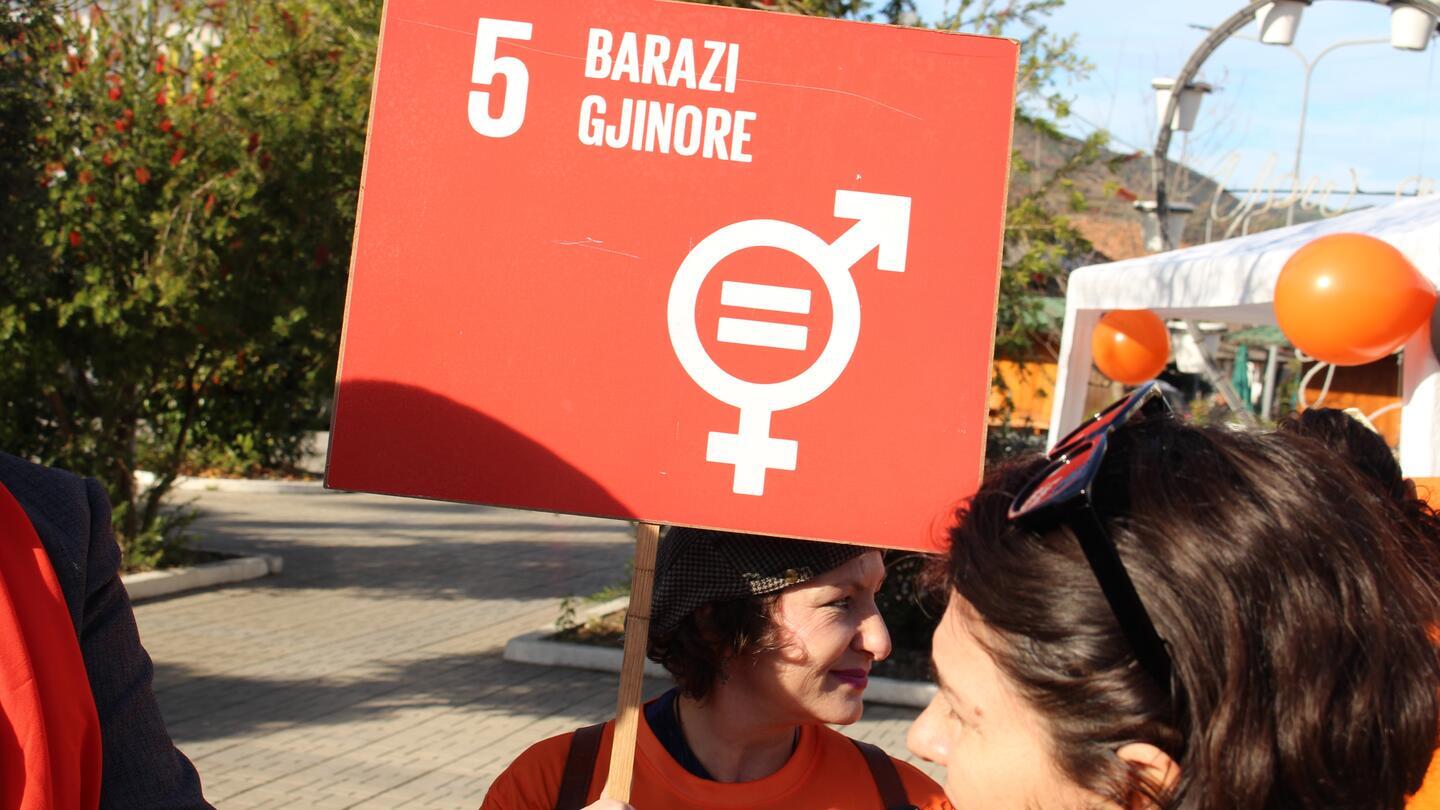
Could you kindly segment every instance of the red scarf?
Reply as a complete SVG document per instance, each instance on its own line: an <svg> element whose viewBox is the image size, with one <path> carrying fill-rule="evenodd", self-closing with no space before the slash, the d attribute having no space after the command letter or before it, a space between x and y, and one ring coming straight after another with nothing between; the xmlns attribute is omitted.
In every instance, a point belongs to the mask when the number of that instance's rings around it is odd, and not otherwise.
<svg viewBox="0 0 1440 810"><path fill-rule="evenodd" d="M23 509L6 488L0 484L0 810L94 810L99 804L102 757L99 723L76 633L51 563Z"/></svg>

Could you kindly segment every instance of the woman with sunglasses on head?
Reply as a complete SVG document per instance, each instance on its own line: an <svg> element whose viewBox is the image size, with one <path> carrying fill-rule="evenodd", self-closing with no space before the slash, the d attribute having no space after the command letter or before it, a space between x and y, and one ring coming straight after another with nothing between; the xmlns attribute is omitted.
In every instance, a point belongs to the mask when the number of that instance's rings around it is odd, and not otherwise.
<svg viewBox="0 0 1440 810"><path fill-rule="evenodd" d="M695 808L747 810L951 810L941 787L911 765L892 759L877 747L856 742L827 727L859 721L871 664L888 656L892 643L874 600L886 574L880 550L870 548L675 527L662 539L657 558L648 655L669 670L677 685L644 707L636 749L632 804L640 810ZM607 778L613 721L542 741L525 751L492 785L481 810L535 810L625 807L598 797Z"/></svg>
<svg viewBox="0 0 1440 810"><path fill-rule="evenodd" d="M1359 474L1320 444L1281 436L1184 425L1171 418L1151 383L1102 413L1044 458L1023 459L993 471L959 515L945 569L950 602L934 635L933 658L941 692L909 731L910 749L946 766L948 795L985 808L1399 808L1421 782L1440 730L1440 657L1428 634L1440 613L1433 545Z"/></svg>

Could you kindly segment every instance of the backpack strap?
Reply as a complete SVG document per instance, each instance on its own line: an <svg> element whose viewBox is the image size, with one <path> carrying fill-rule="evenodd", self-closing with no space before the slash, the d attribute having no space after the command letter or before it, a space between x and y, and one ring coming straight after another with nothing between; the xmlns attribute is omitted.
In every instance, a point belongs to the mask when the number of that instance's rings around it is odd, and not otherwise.
<svg viewBox="0 0 1440 810"><path fill-rule="evenodd" d="M875 745L857 740L851 739L852 743L858 748L864 757L880 795L884 807L888 810L919 810L909 800L895 764L883 750Z"/></svg>
<svg viewBox="0 0 1440 810"><path fill-rule="evenodd" d="M578 729L573 733L554 810L580 810L586 805L595 765L601 744L605 722Z"/></svg>

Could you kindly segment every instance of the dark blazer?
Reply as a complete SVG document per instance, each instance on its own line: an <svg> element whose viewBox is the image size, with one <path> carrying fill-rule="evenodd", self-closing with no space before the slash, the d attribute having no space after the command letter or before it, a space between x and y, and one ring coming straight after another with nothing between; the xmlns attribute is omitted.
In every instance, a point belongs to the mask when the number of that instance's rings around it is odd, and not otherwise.
<svg viewBox="0 0 1440 810"><path fill-rule="evenodd" d="M119 576L120 551L112 531L110 505L98 482L34 464L0 451L0 480L25 510L49 557L75 626L99 719L103 750L101 807L116 810L174 810L211 807L203 798L198 774L189 760L174 746L167 732L152 690L153 665L140 641L130 602Z"/></svg>

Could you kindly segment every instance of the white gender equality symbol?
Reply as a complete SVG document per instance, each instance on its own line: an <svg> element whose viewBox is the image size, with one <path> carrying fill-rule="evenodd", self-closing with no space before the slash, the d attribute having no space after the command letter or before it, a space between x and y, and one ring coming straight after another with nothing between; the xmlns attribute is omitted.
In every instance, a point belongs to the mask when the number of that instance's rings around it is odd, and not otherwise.
<svg viewBox="0 0 1440 810"><path fill-rule="evenodd" d="M845 370L857 345L860 328L860 303L850 268L878 246L878 268L898 273L904 270L908 239L910 198L843 190L836 191L835 216L859 221L831 244L804 228L779 220L750 220L723 226L698 243L682 262L672 283L667 310L669 333L674 350L684 370L707 394L741 411L736 433L709 432L706 461L735 465L733 493L762 496L767 469L795 471L799 442L770 436L771 414L807 403L828 389ZM756 383L742 380L722 369L706 352L698 333L696 310L701 286L715 266L735 252L755 247L777 248L795 254L816 269L828 292L833 313L830 337L817 360L801 374L779 383Z"/></svg>

